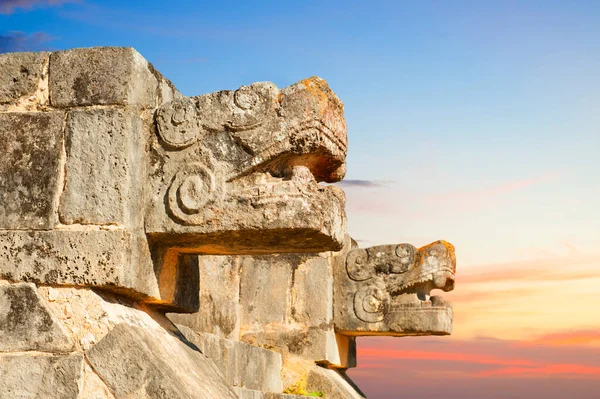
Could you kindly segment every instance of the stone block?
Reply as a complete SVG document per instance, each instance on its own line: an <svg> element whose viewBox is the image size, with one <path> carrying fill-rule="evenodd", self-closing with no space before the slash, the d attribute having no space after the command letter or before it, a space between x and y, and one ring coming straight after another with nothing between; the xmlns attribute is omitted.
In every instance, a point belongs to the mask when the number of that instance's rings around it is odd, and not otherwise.
<svg viewBox="0 0 600 399"><path fill-rule="evenodd" d="M298 339L291 348L294 354L299 355L306 359L311 360L318 364L325 365L329 367L343 368L347 365L347 361L350 357L348 351L351 347L347 346L339 346L339 341L333 329L333 324L319 328L309 328L307 332L301 336L305 339Z"/></svg>
<svg viewBox="0 0 600 399"><path fill-rule="evenodd" d="M32 52L20 52L18 53L10 53L0 54L0 104L13 103L23 97L29 97L35 94L44 72L44 65L47 61L49 53L45 52L34 53Z"/></svg>
<svg viewBox="0 0 600 399"><path fill-rule="evenodd" d="M259 391L246 389L244 388L234 387L234 390L240 399L299 399L306 398L306 396L294 395L286 394L282 393L266 392Z"/></svg>
<svg viewBox="0 0 600 399"><path fill-rule="evenodd" d="M188 340L196 345L208 358L212 359L224 375L229 385L255 390L270 392L281 392L283 388L281 379L282 359L281 355L277 352L247 344L243 342L226 339L207 333L195 333L190 329L183 326L178 326Z"/></svg>
<svg viewBox="0 0 600 399"><path fill-rule="evenodd" d="M115 399L115 397L110 391L106 384L102 381L98 375L94 373L90 366L86 363L84 366L84 376L83 387L79 399Z"/></svg>
<svg viewBox="0 0 600 399"><path fill-rule="evenodd" d="M102 287L115 290L133 297L152 296L158 298L159 294L156 279L148 254L144 255L144 239L124 230L100 231L89 230L87 231L0 231L0 278L15 281L26 281L51 285L69 285Z"/></svg>
<svg viewBox="0 0 600 399"><path fill-rule="evenodd" d="M68 352L74 349L74 343L60 322L51 312L46 305L33 284L21 283L20 284L0 285L0 352L21 351Z"/></svg>
<svg viewBox="0 0 600 399"><path fill-rule="evenodd" d="M153 73L154 69L149 64L139 53L132 48L120 47L97 47L95 48L82 48L55 52L50 55L49 76L50 101L53 107L67 107L93 105L124 105L148 108L156 107L158 82Z"/></svg>
<svg viewBox="0 0 600 399"><path fill-rule="evenodd" d="M54 216L59 183L60 156L62 149L62 127L64 116L62 112L35 113L0 113L0 183L0 229L49 229L54 226L56 217Z"/></svg>
<svg viewBox="0 0 600 399"><path fill-rule="evenodd" d="M333 315L333 279L331 267L326 257L318 255L311 256L301 255L290 257L293 269L293 280L291 294L291 319L297 323L308 326L325 326L332 323Z"/></svg>
<svg viewBox="0 0 600 399"><path fill-rule="evenodd" d="M244 332L240 340L255 345L267 347L282 353L285 358L290 357L300 357L311 362L321 364L337 367L344 367L342 360L348 358L348 355L340 351L332 325L326 328L315 327L311 328L295 325L275 325Z"/></svg>
<svg viewBox="0 0 600 399"><path fill-rule="evenodd" d="M313 367L310 371L307 378L306 388L308 392L319 391L323 392L325 398L356 399L364 399L366 397L345 373L343 370L336 370L319 367Z"/></svg>
<svg viewBox="0 0 600 399"><path fill-rule="evenodd" d="M178 314L172 313L167 316L175 323L184 325L198 332L208 332L224 338L236 339L239 335L239 309L240 258L228 256L207 256L196 257L199 262L199 285L200 307L199 311L191 314Z"/></svg>
<svg viewBox="0 0 600 399"><path fill-rule="evenodd" d="M336 347L339 359L339 362L335 363L331 363L327 366L330 368L341 368L345 369L357 367L356 337L350 337L339 334L335 334L336 342Z"/></svg>
<svg viewBox="0 0 600 399"><path fill-rule="evenodd" d="M235 360L235 371L232 385L245 387L258 390L270 392L280 392L283 388L281 379L282 359L280 354L271 350L255 347L236 340L234 348Z"/></svg>
<svg viewBox="0 0 600 399"><path fill-rule="evenodd" d="M237 399L237 397L213 363L196 349L192 343L177 338L165 332L147 330L143 328L122 323L118 325L85 354L95 371L117 397L139 397L155 399L173 398L184 399Z"/></svg>
<svg viewBox="0 0 600 399"><path fill-rule="evenodd" d="M61 198L59 213L61 222L67 224L119 225L132 224L132 219L140 221L143 195L143 160L142 155L144 150L141 121L137 113L130 112L119 109L94 109L69 112L65 129L66 151L67 156L65 186Z"/></svg>
<svg viewBox="0 0 600 399"><path fill-rule="evenodd" d="M25 398L48 399L78 399L80 391L80 380L82 376L84 360L82 354L57 356L49 355L0 355L0 394L3 399L21 399Z"/></svg>
<svg viewBox="0 0 600 399"><path fill-rule="evenodd" d="M292 268L294 255L280 255L245 257L241 258L240 308L242 330L253 329L253 326L263 326L271 324L281 324L285 322L290 308L290 294L292 279Z"/></svg>
<svg viewBox="0 0 600 399"><path fill-rule="evenodd" d="M346 345L339 349L333 324L333 278L331 266L326 255L286 254L266 256L241 256L240 313L241 317L240 338L245 342L274 349L286 356L299 356L314 362L340 367L345 367L348 363L350 347Z"/></svg>

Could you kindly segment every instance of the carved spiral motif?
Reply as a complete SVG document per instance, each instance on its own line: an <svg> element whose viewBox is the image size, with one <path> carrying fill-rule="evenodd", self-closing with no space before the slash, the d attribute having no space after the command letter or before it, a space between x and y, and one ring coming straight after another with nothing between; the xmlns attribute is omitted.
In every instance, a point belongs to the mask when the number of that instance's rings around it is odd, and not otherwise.
<svg viewBox="0 0 600 399"><path fill-rule="evenodd" d="M383 288L377 285L366 285L361 288L355 293L354 300L354 309L357 317L364 322L373 323L382 321L389 306L390 298L389 293Z"/></svg>
<svg viewBox="0 0 600 399"><path fill-rule="evenodd" d="M362 249L356 249L350 251L347 256L346 261L346 266L349 277L353 280L358 281L363 281L372 278L374 271L372 267L368 262L368 254L366 250Z"/></svg>
<svg viewBox="0 0 600 399"><path fill-rule="evenodd" d="M200 223L199 214L207 203L212 199L215 188L215 182L212 174L205 166L198 164L190 164L185 169L177 173L170 186L168 192L168 206L171 214L184 223L195 224Z"/></svg>
<svg viewBox="0 0 600 399"><path fill-rule="evenodd" d="M201 129L195 104L190 98L180 98L172 101L160 107L156 112L156 122L159 135L166 146L176 149L182 149L194 143L199 137L201 133Z"/></svg>

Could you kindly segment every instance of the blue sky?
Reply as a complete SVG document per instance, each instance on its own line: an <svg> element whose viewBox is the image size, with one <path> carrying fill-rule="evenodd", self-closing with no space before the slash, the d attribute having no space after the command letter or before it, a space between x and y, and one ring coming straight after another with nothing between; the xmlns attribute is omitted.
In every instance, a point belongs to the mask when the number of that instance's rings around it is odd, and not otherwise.
<svg viewBox="0 0 600 399"><path fill-rule="evenodd" d="M571 334L598 337L600 318L584 308L599 301L600 263L600 2L596 0L410 1L122 1L0 0L0 52L98 46L133 46L186 95L196 95L268 79L281 87L312 75L324 77L345 104L349 138L347 182L342 184L348 195L349 232L364 246L405 241L420 246L442 238L456 245L459 273L455 324L457 352L467 347L476 336L518 340L545 334ZM483 314L467 300L470 293L506 293L520 284L529 290L521 301L514 296L501 296L503 302L481 302L497 307L498 315ZM461 286L459 274L496 273L498 269L523 270L509 287L478 282ZM531 298L545 303L544 313L519 317L521 307L531 306ZM536 277L547 273L570 280L568 284L555 284ZM448 398L465 397L465 384L449 389ZM585 271L585 280L568 276L567 270ZM598 340L590 350L585 341L578 350L598 353ZM400 367L400 360L388 360L388 367ZM378 345L366 340L364 346L372 349Z"/></svg>

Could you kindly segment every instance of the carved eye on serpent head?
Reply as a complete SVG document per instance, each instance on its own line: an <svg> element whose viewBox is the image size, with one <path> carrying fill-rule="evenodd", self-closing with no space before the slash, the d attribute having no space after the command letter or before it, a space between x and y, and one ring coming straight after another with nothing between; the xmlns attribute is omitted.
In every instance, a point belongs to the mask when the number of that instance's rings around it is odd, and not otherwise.
<svg viewBox="0 0 600 399"><path fill-rule="evenodd" d="M349 276L352 280L358 281L362 281L367 280L371 278L375 275L375 271L373 267L369 264L369 260L368 253L365 249L354 249L349 252L346 259L346 264L347 272Z"/></svg>
<svg viewBox="0 0 600 399"><path fill-rule="evenodd" d="M160 107L156 112L155 116L157 128L160 137L165 146L174 149L182 149L187 147L196 142L203 132L198 115L196 104L191 98L184 97L184 98L174 100Z"/></svg>
<svg viewBox="0 0 600 399"><path fill-rule="evenodd" d="M409 244L398 244L395 249L395 254L397 258L391 263L389 269L390 273L394 273L398 274L407 272L415 263L415 258L416 248Z"/></svg>

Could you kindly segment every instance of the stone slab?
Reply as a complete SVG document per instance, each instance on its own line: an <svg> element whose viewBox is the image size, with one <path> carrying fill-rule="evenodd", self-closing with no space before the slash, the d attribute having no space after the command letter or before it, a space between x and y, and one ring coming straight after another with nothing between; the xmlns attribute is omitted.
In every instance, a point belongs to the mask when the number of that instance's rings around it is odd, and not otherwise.
<svg viewBox="0 0 600 399"><path fill-rule="evenodd" d="M333 274L327 255L286 254L266 256L241 256L240 299L240 339L251 344L272 348L285 355L299 356L314 362L342 367L352 364L347 361L352 358L351 349L347 345L340 349L337 342L333 324Z"/></svg>
<svg viewBox="0 0 600 399"><path fill-rule="evenodd" d="M0 278L15 281L22 281L53 285L69 285L102 287L118 291L133 297L155 296L159 297L157 282L148 256L143 256L144 240L128 231L118 230L109 231L101 230L82 231L0 231Z"/></svg>
<svg viewBox="0 0 600 399"><path fill-rule="evenodd" d="M92 348L86 355L94 370L115 394L116 397L141 397L151 399L177 398L182 399L237 399L237 396L231 389L212 361L201 354L192 343L180 340L164 332L152 331L143 328L122 323L118 325Z"/></svg>
<svg viewBox="0 0 600 399"><path fill-rule="evenodd" d="M60 356L44 355L0 355L0 394L3 399L22 399L26 398L45 399L77 399L79 395L79 385L83 370L83 364L84 360L81 354Z"/></svg>
<svg viewBox="0 0 600 399"><path fill-rule="evenodd" d="M196 333L184 326L178 326L190 342L194 343L206 356L213 360L224 375L230 385L255 390L270 392L281 392L283 388L281 377L282 361L281 353L250 345L243 342L220 338L214 334L204 333Z"/></svg>
<svg viewBox="0 0 600 399"><path fill-rule="evenodd" d="M33 284L21 283L20 284L0 285L0 352L23 351L68 352L74 349L74 342L68 335L61 323L51 312L46 305Z"/></svg>
<svg viewBox="0 0 600 399"><path fill-rule="evenodd" d="M129 112L119 109L95 109L69 112L65 129L66 151L67 156L65 187L61 197L59 212L61 222L67 224L120 225L131 224L132 215L141 214L143 193L142 156L144 149L142 142L141 121L137 113Z"/></svg>
<svg viewBox="0 0 600 399"><path fill-rule="evenodd" d="M290 256L292 264L293 272L293 278L291 294L291 317L295 323L311 326L325 326L333 322L333 279L331 266L328 262L326 257L318 255L310 257L303 255Z"/></svg>
<svg viewBox="0 0 600 399"><path fill-rule="evenodd" d="M55 225L55 204L59 183L59 171L62 146L62 128L64 113L60 112L26 112L22 113L0 113L0 183L0 229L49 229Z"/></svg>
<svg viewBox="0 0 600 399"><path fill-rule="evenodd" d="M265 392L247 389L238 387L234 387L234 390L240 399L297 399L306 398L306 396L294 395L287 394L281 393Z"/></svg>
<svg viewBox="0 0 600 399"><path fill-rule="evenodd" d="M241 257L240 306L242 330L250 329L254 326L262 326L276 323L281 324L285 322L290 308L290 300L289 296L292 280L292 263L289 261L294 259L294 255L273 255L269 256Z"/></svg>
<svg viewBox="0 0 600 399"><path fill-rule="evenodd" d="M172 313L167 316L175 323L185 325L195 331L212 333L222 337L235 339L239 337L239 286L240 276L239 272L240 262L238 257L222 256L197 256L199 263L199 285L200 307L197 312L190 314L180 314Z"/></svg>
<svg viewBox="0 0 600 399"><path fill-rule="evenodd" d="M84 376L83 387L79 399L115 399L115 397L110 391L106 384L102 381L98 375L94 373L90 366L86 363L84 367Z"/></svg>
<svg viewBox="0 0 600 399"><path fill-rule="evenodd" d="M55 52L50 55L49 78L50 101L53 107L67 107L91 105L125 105L145 107L154 107L156 103L158 83L147 61L136 51L132 48L124 47L98 47L94 48L81 48Z"/></svg>
<svg viewBox="0 0 600 399"><path fill-rule="evenodd" d="M348 399L362 399L367 398L342 370L336 370L319 367L315 367L308 373L306 388L308 392L317 391L323 392L325 398Z"/></svg>
<svg viewBox="0 0 600 399"><path fill-rule="evenodd" d="M17 53L10 53L0 54L0 104L14 103L22 97L28 97L34 95L42 78L44 65L48 58L49 52L43 52L36 53L32 52L19 52Z"/></svg>

